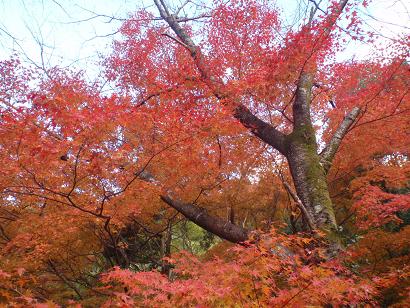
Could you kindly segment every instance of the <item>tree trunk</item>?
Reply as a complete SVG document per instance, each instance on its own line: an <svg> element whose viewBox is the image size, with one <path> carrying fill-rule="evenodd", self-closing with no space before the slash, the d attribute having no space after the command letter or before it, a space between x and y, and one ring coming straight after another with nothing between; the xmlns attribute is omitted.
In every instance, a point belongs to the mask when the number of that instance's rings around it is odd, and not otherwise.
<svg viewBox="0 0 410 308"><path fill-rule="evenodd" d="M162 258L166 257L170 257L171 253L172 235L172 221L169 221L167 226L167 230L162 234L161 243L161 254ZM162 264L161 273L167 275L169 278L171 267L167 260L162 260Z"/></svg>
<svg viewBox="0 0 410 308"><path fill-rule="evenodd" d="M313 81L314 77L312 73L302 73L298 82L296 93L295 101L293 105L293 115L294 125L292 133L285 137L285 153L293 179L297 194L313 221L314 227L325 232L332 247L340 247L340 240L337 231L337 226L333 207L328 188L325 169L321 163L321 158L318 153L316 136L310 113L311 94Z"/></svg>
<svg viewBox="0 0 410 308"><path fill-rule="evenodd" d="M320 162L320 157L317 153L316 138L305 131L296 130L290 136L287 148L287 157L295 188L298 196L311 217L316 228L325 232L331 243L340 246L340 241L337 232L337 225L331 199L329 193L326 176L324 168Z"/></svg>

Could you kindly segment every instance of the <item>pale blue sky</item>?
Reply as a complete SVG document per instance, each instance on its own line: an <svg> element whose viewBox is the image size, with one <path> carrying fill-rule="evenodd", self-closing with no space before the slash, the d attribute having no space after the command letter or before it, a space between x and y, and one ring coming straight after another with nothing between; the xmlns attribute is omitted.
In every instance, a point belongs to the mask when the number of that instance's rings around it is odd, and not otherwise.
<svg viewBox="0 0 410 308"><path fill-rule="evenodd" d="M24 52L27 57L37 63L42 63L40 45L44 44L43 51L43 60L46 65L75 65L88 71L91 77L96 75L99 69L96 65L98 52L105 54L109 52L109 45L113 38L110 34L120 27L120 22L103 17L89 19L97 14L123 18L138 7L145 6L152 6L152 0L137 1L125 0L2 0L0 4L0 58L6 58L15 50L20 53ZM377 28L384 36L394 37L398 32L409 31L410 23L410 0L373 0L368 12L362 12L371 26ZM278 4L286 14L289 23L293 21L298 3L305 0L279 0ZM367 47L356 43L350 46L341 58L347 58L355 55L364 59L372 51ZM368 17L364 14L369 14L375 18ZM398 23L401 27L393 26ZM173 0L177 3L182 1ZM13 36L15 40L9 36Z"/></svg>

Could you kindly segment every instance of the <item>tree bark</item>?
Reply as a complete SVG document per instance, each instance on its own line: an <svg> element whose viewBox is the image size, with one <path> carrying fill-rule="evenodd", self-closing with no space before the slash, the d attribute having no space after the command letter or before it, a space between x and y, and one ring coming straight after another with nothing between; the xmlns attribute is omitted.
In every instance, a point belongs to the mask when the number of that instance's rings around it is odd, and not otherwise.
<svg viewBox="0 0 410 308"><path fill-rule="evenodd" d="M312 219L315 226L319 229L334 237L337 231L337 226L332 203L329 193L325 171L320 162L319 156L316 152L316 146L293 140L288 146L288 161L294 184L297 194Z"/></svg>
<svg viewBox="0 0 410 308"><path fill-rule="evenodd" d="M166 231L162 234L161 241L161 254L162 258L171 256L172 233L172 218L168 223ZM171 266L166 260L162 260L162 266L161 270L162 274L164 274L169 277L170 276Z"/></svg>

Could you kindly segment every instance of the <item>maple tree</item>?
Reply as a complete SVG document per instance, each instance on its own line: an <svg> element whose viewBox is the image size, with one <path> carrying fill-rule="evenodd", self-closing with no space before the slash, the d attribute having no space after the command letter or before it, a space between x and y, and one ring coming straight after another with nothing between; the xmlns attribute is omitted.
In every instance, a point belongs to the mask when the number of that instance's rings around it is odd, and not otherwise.
<svg viewBox="0 0 410 308"><path fill-rule="evenodd" d="M0 108L1 186L0 223L0 301L19 306L46 304L51 307L61 305L150 306L258 306L275 307L311 305L404 305L409 291L409 158L410 68L408 62L408 36L393 41L371 61L337 61L336 53L343 50L345 39L359 39L372 45L374 34L363 27L357 12L367 1L334 1L324 11L316 2L305 22L296 29L284 29L277 7L265 1L218 1L202 6L200 15L180 17L183 7L172 10L163 0L153 0L159 17L146 9L136 12L121 26L122 39L114 41L111 55L103 61L106 81L114 86L108 95L103 93L100 82L88 83L82 73L56 67L45 71L23 65L17 56L1 62Z"/></svg>

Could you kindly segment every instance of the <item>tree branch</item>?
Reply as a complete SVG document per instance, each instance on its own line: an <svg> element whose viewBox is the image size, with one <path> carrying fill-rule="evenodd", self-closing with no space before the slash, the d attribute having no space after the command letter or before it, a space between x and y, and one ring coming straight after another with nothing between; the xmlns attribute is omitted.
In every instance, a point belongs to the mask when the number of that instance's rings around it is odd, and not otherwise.
<svg viewBox="0 0 410 308"><path fill-rule="evenodd" d="M175 41L175 42L188 49L189 47L184 43L176 38L172 36L167 33L163 33L162 35L163 35Z"/></svg>
<svg viewBox="0 0 410 308"><path fill-rule="evenodd" d="M162 201L163 201L185 216L185 217L199 226L212 233L224 239L234 243L239 243L243 242L247 240L249 231L239 226L218 217L209 215L206 210L189 203L184 203L180 201L173 199L167 195L161 195L160 197Z"/></svg>
<svg viewBox="0 0 410 308"><path fill-rule="evenodd" d="M326 172L328 172L332 164L333 159L340 145L342 140L349 130L352 125L355 121L359 115L361 110L360 107L354 107L344 118L338 128L329 142L320 154L322 164Z"/></svg>
<svg viewBox="0 0 410 308"><path fill-rule="evenodd" d="M257 137L263 141L279 151L280 153L285 154L285 140L286 136L271 125L260 119L251 112L245 105L240 105L235 108L233 113L234 117L240 121L243 126L247 128Z"/></svg>
<svg viewBox="0 0 410 308"><path fill-rule="evenodd" d="M224 239L234 243L239 243L247 240L249 231L239 226L218 217L209 215L206 210L199 207L191 203L184 203L173 198L172 198L169 193L160 195L161 200L163 201L183 215L188 219L199 226L212 233ZM159 186L162 184L151 174L145 170L138 174L139 179L153 184Z"/></svg>
<svg viewBox="0 0 410 308"><path fill-rule="evenodd" d="M309 213L306 209L302 202L297 195L292 189L290 185L285 181L283 181L283 183L286 189L296 204L303 214L308 224L310 229L313 230L316 228L312 218Z"/></svg>
<svg viewBox="0 0 410 308"><path fill-rule="evenodd" d="M175 15L169 13L163 1L159 0L153 0L158 9L161 17L165 20L179 39L177 42L183 46L189 51L194 62L201 75L202 80L210 89L216 98L223 102L226 106L226 101L232 102L234 107L233 112L233 116L237 119L256 136L276 149L283 154L285 152L284 141L286 136L274 127L255 116L247 107L239 103L227 93L223 89L224 83L220 80L211 74L207 65L204 57L199 47L195 45L192 39L180 25ZM175 37L171 39L175 41Z"/></svg>

